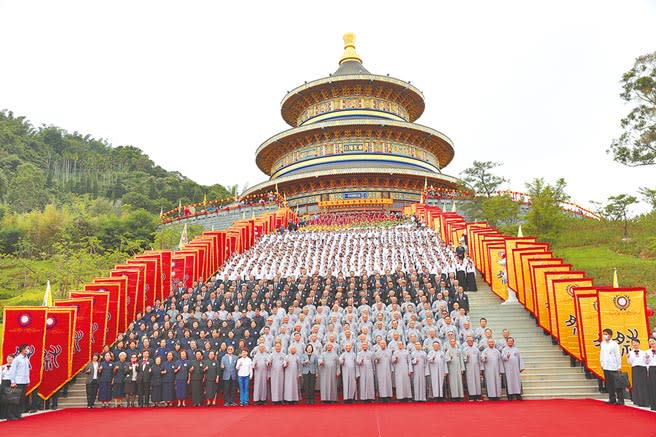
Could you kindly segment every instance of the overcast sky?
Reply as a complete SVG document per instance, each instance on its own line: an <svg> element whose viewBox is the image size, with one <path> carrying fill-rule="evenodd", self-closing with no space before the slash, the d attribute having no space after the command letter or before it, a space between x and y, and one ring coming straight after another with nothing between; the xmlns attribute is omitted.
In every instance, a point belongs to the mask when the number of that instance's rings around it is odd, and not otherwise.
<svg viewBox="0 0 656 437"><path fill-rule="evenodd" d="M623 192L635 193L640 186L656 187L656 169L628 168L614 162L605 151L619 132L619 120L631 109L619 99L621 74L631 68L636 57L656 50L656 1L402 1L259 2L249 1L0 1L0 108L25 116L36 125L49 124L105 139L114 145L134 145L145 151L156 163L169 170L177 170L202 184L253 185L268 178L255 166L255 150L264 140L288 127L280 116L280 102L287 90L335 71L342 51L342 33L349 31L357 33L357 49L367 70L407 80L424 92L427 109L418 122L444 132L455 143L455 159L443 172L456 176L475 159L498 161L513 190L525 190L525 182L539 176L551 181L565 176L572 198L582 205ZM634 212L647 209L643 203Z"/></svg>

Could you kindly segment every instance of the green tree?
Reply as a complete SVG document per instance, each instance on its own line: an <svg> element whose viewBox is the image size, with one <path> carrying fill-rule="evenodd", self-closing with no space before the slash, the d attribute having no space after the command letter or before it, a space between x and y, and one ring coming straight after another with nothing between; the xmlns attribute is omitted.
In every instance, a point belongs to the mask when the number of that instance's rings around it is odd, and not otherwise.
<svg viewBox="0 0 656 437"><path fill-rule="evenodd" d="M557 238L565 223L566 216L561 207L561 202L568 200L569 198L565 191L566 183L564 179L558 179L555 184L546 183L543 178L537 178L526 184L530 202L530 209L526 216L527 222L527 230L545 241L554 242Z"/></svg>
<svg viewBox="0 0 656 437"><path fill-rule="evenodd" d="M623 224L623 238L624 240L628 239L628 211L629 207L637 202L637 197L626 194L621 194L614 196L610 196L606 205L603 210L605 217L613 221L621 221Z"/></svg>
<svg viewBox="0 0 656 437"><path fill-rule="evenodd" d="M652 211L656 211L656 189L652 189L644 187L639 188L639 192L642 196L643 201L644 201L650 205L652 209Z"/></svg>
<svg viewBox="0 0 656 437"><path fill-rule="evenodd" d="M0 253L5 254L12 254L17 252L19 248L19 243L21 239L25 236L25 232L20 228L14 225L4 226L0 227Z"/></svg>
<svg viewBox="0 0 656 437"><path fill-rule="evenodd" d="M502 195L482 198L479 203L480 207L480 217L494 227L497 228L516 224L518 221L520 211L520 207L519 203L513 201L510 195L506 194Z"/></svg>
<svg viewBox="0 0 656 437"><path fill-rule="evenodd" d="M624 91L620 94L622 99L633 105L633 109L621 121L622 133L619 138L613 141L608 152L612 152L616 161L629 166L656 165L656 52L637 57L632 69L624 74L621 82Z"/></svg>
<svg viewBox="0 0 656 437"><path fill-rule="evenodd" d="M172 225L161 228L155 235L155 240L153 246L155 250L177 250L183 228L183 225ZM188 226L188 237L190 241L196 236L201 234L204 230L203 226L196 224L192 224Z"/></svg>
<svg viewBox="0 0 656 437"><path fill-rule="evenodd" d="M490 171L502 165L501 163L497 163L490 161L474 161L471 167L467 168L461 173L463 176L463 180L474 190L477 195L484 195L489 198L504 182L508 182L508 180L500 176L495 175Z"/></svg>
<svg viewBox="0 0 656 437"><path fill-rule="evenodd" d="M45 186L46 178L44 172L31 163L22 163L17 168L16 172L9 181L7 189L6 200L13 210L20 212L39 210L44 207L48 200L48 194Z"/></svg>

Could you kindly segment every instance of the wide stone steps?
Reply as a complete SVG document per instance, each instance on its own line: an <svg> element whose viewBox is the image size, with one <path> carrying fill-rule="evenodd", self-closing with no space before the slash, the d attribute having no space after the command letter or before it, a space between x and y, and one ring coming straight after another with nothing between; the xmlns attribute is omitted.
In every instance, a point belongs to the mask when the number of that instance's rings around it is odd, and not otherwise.
<svg viewBox="0 0 656 437"><path fill-rule="evenodd" d="M480 280L478 284L479 291L469 293L470 303L470 316L474 327L478 326L478 320L484 316L488 321L488 326L493 330L495 338L499 338L503 329L508 329L522 355L525 367L521 377L525 399L573 398L604 398L598 389L597 379L586 379L582 367L570 367L570 358L558 346L553 344L550 336L545 334L543 329L537 325L535 320L526 309L519 305L501 305L502 301L492 293L487 284Z"/></svg>

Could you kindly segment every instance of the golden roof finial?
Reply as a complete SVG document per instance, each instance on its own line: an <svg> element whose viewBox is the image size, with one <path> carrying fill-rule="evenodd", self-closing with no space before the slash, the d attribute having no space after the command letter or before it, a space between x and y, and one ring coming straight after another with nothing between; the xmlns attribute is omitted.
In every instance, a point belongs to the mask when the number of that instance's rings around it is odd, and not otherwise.
<svg viewBox="0 0 656 437"><path fill-rule="evenodd" d="M355 42L356 38L354 33L348 32L343 35L344 45L344 52L339 62L339 64L349 61L355 61L362 64L362 60L355 50Z"/></svg>

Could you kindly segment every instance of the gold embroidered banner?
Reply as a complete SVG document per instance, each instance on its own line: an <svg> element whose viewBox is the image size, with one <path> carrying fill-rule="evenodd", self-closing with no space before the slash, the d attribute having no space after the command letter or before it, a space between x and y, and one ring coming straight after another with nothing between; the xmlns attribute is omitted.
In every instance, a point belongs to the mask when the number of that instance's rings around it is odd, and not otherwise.
<svg viewBox="0 0 656 437"><path fill-rule="evenodd" d="M598 290L599 314L599 330L610 328L613 332L613 340L617 341L620 347L622 358L622 370L630 374L631 366L627 360L628 353L631 349L631 342L636 339L640 340L642 348L646 347L649 336L648 319L646 315L646 290L642 288L609 288Z"/></svg>

